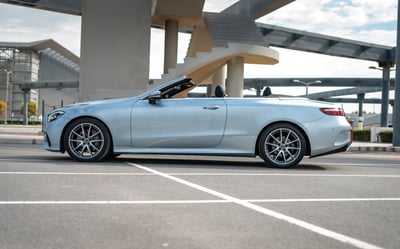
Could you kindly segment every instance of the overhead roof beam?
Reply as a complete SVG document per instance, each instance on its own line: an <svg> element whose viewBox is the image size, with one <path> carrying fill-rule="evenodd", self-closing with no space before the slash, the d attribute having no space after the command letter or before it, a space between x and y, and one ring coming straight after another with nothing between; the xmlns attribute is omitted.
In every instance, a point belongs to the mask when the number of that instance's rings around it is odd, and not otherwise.
<svg viewBox="0 0 400 249"><path fill-rule="evenodd" d="M79 84L79 80L73 80L69 81L68 80L64 81L44 81L30 82L32 81L26 82L14 82L13 85L18 85L21 89L21 90L25 91L33 89L52 88L60 89L65 88L78 88Z"/></svg>
<svg viewBox="0 0 400 249"><path fill-rule="evenodd" d="M319 100L327 102L340 103L359 103L360 101L356 98L323 98L319 99ZM383 100L375 98L371 98L373 99L363 99L363 104L381 104ZM394 101L392 98L389 102L392 106L394 102Z"/></svg>
<svg viewBox="0 0 400 249"><path fill-rule="evenodd" d="M391 62L393 65L395 61L395 48L393 47L346 39L309 32L292 29L261 23L257 23L257 25L261 30L267 43L271 46L286 48L302 51L312 52L336 56L381 62ZM291 43L288 47L287 40L294 36L302 37L297 43Z"/></svg>
<svg viewBox="0 0 400 249"><path fill-rule="evenodd" d="M244 15L250 16L254 19L257 19L282 7L296 0L239 0L239 1L222 11L221 13L227 14L231 14Z"/></svg>
<svg viewBox="0 0 400 249"><path fill-rule="evenodd" d="M298 87L298 85L294 84L292 80L299 80L305 82L310 82L318 80L322 81L322 84L319 85L319 87L382 87L382 78L248 78L244 80L244 84L246 88L252 88L268 86L273 87ZM390 87L394 87L395 81L394 79L390 79Z"/></svg>
<svg viewBox="0 0 400 249"><path fill-rule="evenodd" d="M295 43L297 41L304 37L303 35L297 34L291 34L286 40L282 42L282 45L285 47L291 47L291 45Z"/></svg>
<svg viewBox="0 0 400 249"><path fill-rule="evenodd" d="M40 9L47 10L76 15L81 15L81 4L82 0L0 0L0 2L5 3L23 6L26 7L30 7Z"/></svg>
<svg viewBox="0 0 400 249"><path fill-rule="evenodd" d="M367 93L375 92L379 92L382 90L381 87L356 87L358 88L343 89L331 91L321 92L319 93L309 94L307 97L311 99L318 99L331 97L338 96L344 96L356 94ZM393 86L390 90L394 90Z"/></svg>

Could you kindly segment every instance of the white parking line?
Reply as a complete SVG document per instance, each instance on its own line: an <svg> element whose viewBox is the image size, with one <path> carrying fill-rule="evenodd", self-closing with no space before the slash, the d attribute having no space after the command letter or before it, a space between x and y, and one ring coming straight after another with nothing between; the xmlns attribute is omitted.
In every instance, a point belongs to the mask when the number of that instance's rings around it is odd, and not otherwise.
<svg viewBox="0 0 400 249"><path fill-rule="evenodd" d="M106 176L142 176L146 175L150 176L155 174L147 173L109 173L103 172L105 173L93 172L26 172L20 171L22 172L0 172L0 175L81 175L85 176L90 175L97 176L95 175Z"/></svg>
<svg viewBox="0 0 400 249"><path fill-rule="evenodd" d="M356 247L366 249L373 249L382 248L371 244L330 230L312 224L268 209L262 207L251 203L247 201L239 199L205 187L170 175L147 167L140 165L132 163L126 162L130 165L143 170L160 176L185 185L198 190L245 207L266 215L296 225L305 229L338 241L355 246Z"/></svg>
<svg viewBox="0 0 400 249"><path fill-rule="evenodd" d="M318 198L309 199L311 198L305 198L303 199L252 199L246 200L246 201L254 203L272 203L293 202L368 202L387 201L400 201L400 198Z"/></svg>

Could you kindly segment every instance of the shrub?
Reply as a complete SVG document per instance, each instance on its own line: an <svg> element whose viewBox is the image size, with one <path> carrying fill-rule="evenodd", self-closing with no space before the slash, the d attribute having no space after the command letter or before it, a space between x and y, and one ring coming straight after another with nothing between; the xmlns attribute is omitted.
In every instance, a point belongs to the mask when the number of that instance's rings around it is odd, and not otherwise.
<svg viewBox="0 0 400 249"><path fill-rule="evenodd" d="M386 130L388 131L383 131L379 133L380 141L384 143L392 143L393 135L393 131Z"/></svg>
<svg viewBox="0 0 400 249"><path fill-rule="evenodd" d="M7 105L5 101L0 101L0 115L3 115L4 114L7 107Z"/></svg>
<svg viewBox="0 0 400 249"><path fill-rule="evenodd" d="M353 133L353 140L356 141L370 141L370 132L371 134L370 130L354 130Z"/></svg>

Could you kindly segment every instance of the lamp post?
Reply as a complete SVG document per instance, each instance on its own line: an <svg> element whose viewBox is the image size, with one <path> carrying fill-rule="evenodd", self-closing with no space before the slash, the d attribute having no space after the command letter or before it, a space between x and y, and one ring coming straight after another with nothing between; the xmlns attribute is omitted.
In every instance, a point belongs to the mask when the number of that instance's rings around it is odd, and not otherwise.
<svg viewBox="0 0 400 249"><path fill-rule="evenodd" d="M11 71L6 70L8 69L3 70L6 72L6 104L5 115L5 119L4 124L5 124L9 123L7 122L8 118L8 109L9 107L8 100L9 102L8 97L9 94L8 93L9 89L8 89L10 81L10 74L13 72Z"/></svg>
<svg viewBox="0 0 400 249"><path fill-rule="evenodd" d="M312 84L318 84L323 83L319 80L310 82L305 82L295 79L297 80L293 80L294 83L300 83L305 85L306 87L306 96L308 96L308 87Z"/></svg>

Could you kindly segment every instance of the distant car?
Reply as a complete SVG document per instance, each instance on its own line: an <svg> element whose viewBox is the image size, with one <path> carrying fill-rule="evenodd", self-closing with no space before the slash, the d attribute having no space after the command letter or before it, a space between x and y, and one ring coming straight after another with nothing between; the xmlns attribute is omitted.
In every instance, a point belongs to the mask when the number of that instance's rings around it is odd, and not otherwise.
<svg viewBox="0 0 400 249"><path fill-rule="evenodd" d="M125 153L211 155L261 157L268 166L286 168L296 165L306 156L314 157L347 150L351 143L351 129L342 109L332 104L300 98L232 98L224 96L221 89L217 89L217 97L201 98L187 98L187 93L197 86L190 78L182 77L156 87L152 90L135 97L81 103L68 106L55 110L48 114L44 126L44 148L50 151L67 152L75 160L87 162L103 160Z"/></svg>

